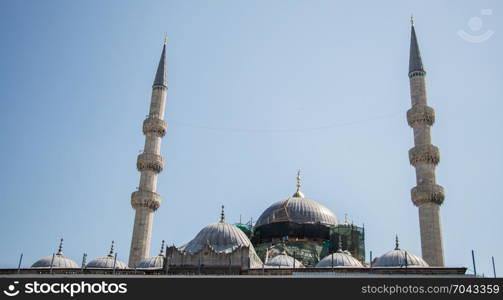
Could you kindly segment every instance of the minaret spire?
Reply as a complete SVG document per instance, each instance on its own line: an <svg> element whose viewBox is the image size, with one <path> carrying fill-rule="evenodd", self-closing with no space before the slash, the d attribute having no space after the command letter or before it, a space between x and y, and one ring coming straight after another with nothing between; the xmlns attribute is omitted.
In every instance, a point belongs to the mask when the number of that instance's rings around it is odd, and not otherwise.
<svg viewBox="0 0 503 300"><path fill-rule="evenodd" d="M167 86L167 80L166 55L167 37L165 37L162 51L154 81L153 85L155 86L156 85Z"/></svg>
<svg viewBox="0 0 503 300"><path fill-rule="evenodd" d="M411 19L411 37L410 46L409 67L409 73L415 71L420 71L424 72L421 56L415 31L414 24L414 20L412 16Z"/></svg>
<svg viewBox="0 0 503 300"><path fill-rule="evenodd" d="M435 168L440 159L439 149L435 146L431 144L431 138L430 129L435 120L435 113L433 109L427 105L426 85L425 80L426 73L423 67L414 26L412 23L411 30L411 36L409 66L409 73L410 89L412 108L407 111L407 123L413 128L414 136L414 147L409 150L409 160L411 165L415 167L416 171L416 185L411 191L412 202L419 208L419 215L421 238L422 256L430 266L444 266L444 258L440 218L440 206L444 200L444 190L442 186L436 184Z"/></svg>
<svg viewBox="0 0 503 300"><path fill-rule="evenodd" d="M138 263L149 256L154 212L159 208L161 200L160 195L156 193L157 187L157 176L163 169L164 161L160 154L160 146L162 137L166 134L167 124L164 120L164 116L167 91L167 76L166 55L167 39L165 39L162 50L153 85L149 113L143 124L143 132L145 136L145 140L144 151L138 156L136 165L139 172L141 171L139 189L131 194L131 202L132 206L135 210L135 218L129 260L129 267L137 267Z"/></svg>

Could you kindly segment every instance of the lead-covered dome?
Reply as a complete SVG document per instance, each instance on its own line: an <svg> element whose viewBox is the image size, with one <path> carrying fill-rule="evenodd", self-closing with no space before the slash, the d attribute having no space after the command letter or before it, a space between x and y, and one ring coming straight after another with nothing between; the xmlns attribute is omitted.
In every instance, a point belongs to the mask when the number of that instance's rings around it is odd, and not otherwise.
<svg viewBox="0 0 503 300"><path fill-rule="evenodd" d="M300 224L319 224L333 226L337 224L336 216L326 207L314 200L302 197L289 197L289 198L278 201L274 203L263 212L255 225L257 227L269 224L283 222L290 222Z"/></svg>
<svg viewBox="0 0 503 300"><path fill-rule="evenodd" d="M63 239L61 239L58 251L57 253L51 256L47 256L42 258L34 263L31 267L32 268L79 268L79 266L76 262L69 258L63 255L62 246L63 248Z"/></svg>
<svg viewBox="0 0 503 300"><path fill-rule="evenodd" d="M110 250L109 254L103 257L100 257L93 260L89 262L86 266L86 268L108 269L113 269L115 266L115 269L125 269L127 268L127 264L115 258L114 251L114 241L112 241L111 249Z"/></svg>
<svg viewBox="0 0 503 300"><path fill-rule="evenodd" d="M316 266L318 268L344 267L363 267L362 263L352 256L350 252L346 251L338 250L338 251L327 256L322 259Z"/></svg>
<svg viewBox="0 0 503 300"><path fill-rule="evenodd" d="M396 239L396 245L395 249L384 254L376 258L371 264L375 267L429 267L428 263L427 263L420 257L406 250L399 248L398 237Z"/></svg>
<svg viewBox="0 0 503 300"><path fill-rule="evenodd" d="M160 253L156 256L147 258L141 261L137 267L137 268L142 269L156 269L163 268L164 266L165 257L164 252L164 241L165 243L164 239L162 242L161 249Z"/></svg>
<svg viewBox="0 0 503 300"><path fill-rule="evenodd" d="M181 250L192 253L195 253L199 251L208 243L216 252L230 252L239 247L249 247L253 248L253 246L245 233L236 226L225 222L222 219L222 221L208 225L201 230L190 242L181 247Z"/></svg>
<svg viewBox="0 0 503 300"><path fill-rule="evenodd" d="M287 252L284 252L280 254L275 256L269 260L265 263L265 266L268 267L275 268L273 267L282 268L304 268L304 265L299 261L293 257L290 256L285 253Z"/></svg>
<svg viewBox="0 0 503 300"><path fill-rule="evenodd" d="M249 248L250 267L258 267L262 265L262 262L256 253L252 243L243 231L236 226L225 222L224 219L223 205L222 207L221 218L219 222L207 225L188 243L180 247L180 250L193 254L197 253L202 250L205 246L210 246L212 250L218 253L223 253L228 254L242 247Z"/></svg>
<svg viewBox="0 0 503 300"><path fill-rule="evenodd" d="M337 220L335 214L328 208L314 200L305 198L303 193L300 190L301 185L300 170L297 175L297 190L291 197L275 202L262 213L254 227L258 227L275 223L287 222L299 224L318 224L330 226L333 226L337 224Z"/></svg>

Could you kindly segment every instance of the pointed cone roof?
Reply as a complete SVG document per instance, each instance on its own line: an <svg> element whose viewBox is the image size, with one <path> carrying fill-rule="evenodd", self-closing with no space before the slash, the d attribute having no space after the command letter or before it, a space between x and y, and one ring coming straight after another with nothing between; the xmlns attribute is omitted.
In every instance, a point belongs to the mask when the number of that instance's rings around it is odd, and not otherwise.
<svg viewBox="0 0 503 300"><path fill-rule="evenodd" d="M414 25L412 23L411 30L411 41L410 46L409 67L409 73L413 71L424 71L424 70L421 57L419 48L415 31Z"/></svg>
<svg viewBox="0 0 503 300"><path fill-rule="evenodd" d="M153 85L160 85L167 86L167 78L166 57L166 41L163 46L162 52L158 66L155 78Z"/></svg>

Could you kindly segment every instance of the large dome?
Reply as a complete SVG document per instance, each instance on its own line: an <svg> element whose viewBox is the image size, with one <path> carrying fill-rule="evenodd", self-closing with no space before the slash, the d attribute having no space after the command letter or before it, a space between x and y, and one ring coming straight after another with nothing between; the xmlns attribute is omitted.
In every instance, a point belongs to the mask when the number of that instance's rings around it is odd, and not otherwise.
<svg viewBox="0 0 503 300"><path fill-rule="evenodd" d="M79 268L79 266L76 262L69 258L63 255L62 247L63 245L63 239L61 239L58 251L55 255L47 256L42 258L34 263L31 267L32 268Z"/></svg>
<svg viewBox="0 0 503 300"><path fill-rule="evenodd" d="M270 224L286 222L300 224L318 224L332 226L337 225L337 220L335 215L331 210L314 200L305 198L303 193L300 190L301 185L300 170L297 175L297 190L291 197L275 202L264 211L256 222L255 227L258 227Z"/></svg>
<svg viewBox="0 0 503 300"><path fill-rule="evenodd" d="M398 237L396 239L396 245L395 249L375 258L375 260L371 263L375 267L429 267L428 263L426 262L420 257L406 250L399 248Z"/></svg>
<svg viewBox="0 0 503 300"><path fill-rule="evenodd" d="M337 224L336 216L326 207L314 200L302 197L289 197L289 198L275 202L262 213L255 225L257 227L269 224L281 222L290 222L300 224L320 224L332 226Z"/></svg>

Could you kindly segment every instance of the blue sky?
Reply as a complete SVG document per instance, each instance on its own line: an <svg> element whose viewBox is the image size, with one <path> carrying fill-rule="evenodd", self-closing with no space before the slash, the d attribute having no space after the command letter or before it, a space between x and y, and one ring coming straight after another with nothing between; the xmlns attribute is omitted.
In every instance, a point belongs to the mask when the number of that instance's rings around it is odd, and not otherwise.
<svg viewBox="0 0 503 300"><path fill-rule="evenodd" d="M405 114L410 107L409 88L407 75L411 12L415 15L416 29L426 70L429 103L436 111L437 121L432 130L433 143L441 149L441 162L437 169L437 181L446 189L446 200L441 209L446 265L471 267L470 250L475 249L478 272L492 275L490 257L494 255L498 269L503 269L503 231L501 191L503 159L502 76L502 4L498 1L351 1L1 1L0 6L0 131L2 171L0 175L0 267L16 267L20 252L24 253L23 267L55 251L60 237L65 238L64 253L80 263L83 251L91 258L107 254L111 240L115 240L120 259L127 261L134 213L129 196L138 185L139 175L135 168L136 157L143 146L142 122L148 110L152 83L165 32L168 36L168 73L169 87L166 114L169 127L161 146L166 163L157 188L164 200L155 215L151 255L157 254L162 239L177 246L191 240L203 226L218 220L220 205L224 203L228 222L258 218L264 208L294 193L296 169L303 170L303 193L332 209L341 221L346 213L355 224L366 224L366 248L378 256L394 247L394 235L399 234L402 248L421 254L417 210L410 201L410 190L415 184L415 170L409 165L407 152L413 145L412 129L407 126ZM495 33L484 42L474 43L458 36L459 29L478 37L489 30Z"/></svg>

